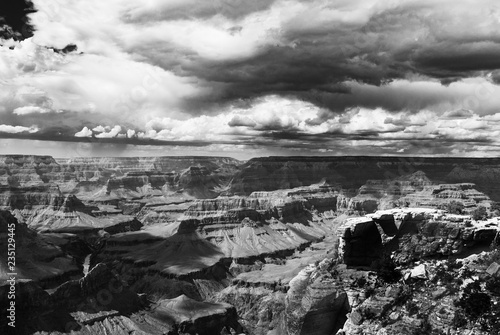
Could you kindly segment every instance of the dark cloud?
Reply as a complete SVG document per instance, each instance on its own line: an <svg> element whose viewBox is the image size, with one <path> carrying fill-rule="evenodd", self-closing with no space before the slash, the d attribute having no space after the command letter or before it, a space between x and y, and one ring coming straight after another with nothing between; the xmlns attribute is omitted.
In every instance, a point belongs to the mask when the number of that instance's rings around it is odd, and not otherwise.
<svg viewBox="0 0 500 335"><path fill-rule="evenodd" d="M234 116L229 122L228 125L231 127L239 127L241 126L248 127L252 128L256 126L256 122L251 119L247 117L238 116Z"/></svg>
<svg viewBox="0 0 500 335"><path fill-rule="evenodd" d="M28 0L16 0L14 1L2 1L0 4L0 38L8 39L12 38L16 40L21 40L33 36L34 29L30 22L28 15L36 11L32 2Z"/></svg>
<svg viewBox="0 0 500 335"><path fill-rule="evenodd" d="M222 15L231 19L236 19L244 17L252 13L268 9L276 0L255 0L251 1L239 0L218 0L202 1L193 0L184 2L172 3L157 3L156 10L147 10L139 8L134 8L122 14L122 20L129 23L145 23L155 21L163 21L189 19L204 19L212 17L216 15Z"/></svg>
<svg viewBox="0 0 500 335"><path fill-rule="evenodd" d="M283 26L283 43L278 45L267 45L257 54L249 58L233 61L208 61L192 54L190 60L160 59L155 57L154 62L181 75L189 75L201 78L212 86L215 92L210 98L187 102L186 106L192 109L205 108L212 103L222 103L239 99L247 99L269 94L278 94L298 97L330 109L335 112L342 112L347 108L359 106L370 108L381 107L396 111L406 109L418 110L440 102L442 98L414 91L414 96L399 97L394 91L382 97L376 89L356 93L344 83L350 81L376 86L383 86L392 81L418 75L437 79L443 85L449 85L462 79L500 68L500 46L497 33L486 34L478 31L476 35L463 36L459 31L453 40L442 40L445 33L437 30L438 20L446 20L440 24L453 28L455 23L451 13L444 17L439 13L444 8L430 5L411 4L386 10L371 16L365 24L337 24L305 26L307 18L295 18ZM472 15L461 11L465 21L475 19Z"/></svg>
<svg viewBox="0 0 500 335"><path fill-rule="evenodd" d="M282 146L292 150L337 148L350 151L348 142L370 153L370 141L381 152L442 153L444 148L458 153L494 145L495 130L491 124L499 111L500 97L500 11L494 1L485 1L478 5L469 0L457 3L447 0L438 2L354 0L318 1L245 0L121 1L102 2L90 0L91 5L75 2L76 9L61 10L61 5L49 6L41 2L39 10L46 16L31 15L37 27L36 45L27 43L11 53L1 49L0 63L11 64L12 71L0 68L8 77L12 97L0 93L0 116L5 129L15 133L15 125L36 131L1 135L41 139L60 138L66 141L94 141L106 143L152 144L203 147L213 145ZM11 36L31 30L25 15L34 8L28 3L12 11L4 20ZM74 136L92 136L91 130L98 126L117 129L108 140ZM23 90L35 93L33 98L19 98ZM79 99L78 105L69 103L67 97ZM114 107L123 105L127 108L119 111Z"/></svg>
<svg viewBox="0 0 500 335"><path fill-rule="evenodd" d="M444 114L444 118L457 119L465 119L470 118L474 115L473 114L470 110L459 109L461 110L459 110L448 112Z"/></svg>
<svg viewBox="0 0 500 335"><path fill-rule="evenodd" d="M500 44L493 42L476 41L468 44L458 44L444 43L419 50L414 53L412 58L415 69L421 72L438 78L442 77L457 76L466 76L472 72L488 70L495 70L500 68Z"/></svg>

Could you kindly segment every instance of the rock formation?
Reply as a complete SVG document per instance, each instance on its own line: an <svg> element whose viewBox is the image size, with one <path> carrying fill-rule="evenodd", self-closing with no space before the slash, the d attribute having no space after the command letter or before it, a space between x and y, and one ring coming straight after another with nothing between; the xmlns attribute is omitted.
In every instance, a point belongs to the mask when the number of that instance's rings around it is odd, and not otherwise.
<svg viewBox="0 0 500 335"><path fill-rule="evenodd" d="M16 279L25 280L34 280L44 287L52 285L68 279L73 275L78 275L81 271L74 258L59 246L54 243L52 237L41 234L39 234L18 221L10 212L4 211L0 211L0 236L1 240L0 269L0 278L2 285L6 285L5 281L9 278L8 273L17 273ZM8 240L8 233L14 233L14 243L10 243L15 252L15 262L14 271L10 270L7 260ZM6 299L6 295L2 295L2 299Z"/></svg>
<svg viewBox="0 0 500 335"><path fill-rule="evenodd" d="M481 333L481 328L492 334L497 328L498 278L500 259L491 246L500 243L499 220L494 217L500 190L496 182L500 169L500 159L357 157L270 157L241 162L229 158L203 157L90 158L56 159L46 156L0 156L0 246L6 250L6 224L14 223L16 231L19 319L26 320L19 333L59 334L74 331L81 334L229 334L240 333L262 335L299 334L410 334L417 332ZM2 285L0 305L5 310L7 285ZM1 276L6 277L5 252L0 256ZM478 300L485 309L470 308Z"/></svg>
<svg viewBox="0 0 500 335"><path fill-rule="evenodd" d="M128 334L132 332L139 334L216 334L221 332L223 328L238 330L239 326L233 306L225 304L206 303L194 301L184 296L180 296L174 300L162 299L155 302L148 301L145 297L135 293L122 283L120 279L105 264L97 264L86 276L78 280L68 281L49 293L43 290L31 281L25 282L19 282L16 286L19 298L23 305L18 306L18 317L31 322L19 322L16 328L16 334L32 334L35 330L39 334L48 334L76 332L80 334Z"/></svg>
<svg viewBox="0 0 500 335"><path fill-rule="evenodd" d="M500 201L500 189L495 182L498 178L500 171L500 159L494 158L450 158L378 157L263 157L252 159L242 165L231 186L231 191L238 194L249 194L255 191L266 191L303 186L317 183L324 179L331 183L341 183L345 189L358 189L369 180L391 180L420 171L424 172L429 179L435 183L447 182L452 183L468 182L476 184L479 191L487 194L495 201Z"/></svg>
<svg viewBox="0 0 500 335"><path fill-rule="evenodd" d="M431 256L457 256L465 252L470 248L480 245L488 247L495 238L498 232L499 223L496 218L483 222L475 222L468 216L452 215L440 210L425 208L405 208L375 212L364 217L349 219L338 229L338 234L341 239L341 253L346 264L370 266L372 262L380 258L385 253L396 252L396 260L401 263L409 262Z"/></svg>

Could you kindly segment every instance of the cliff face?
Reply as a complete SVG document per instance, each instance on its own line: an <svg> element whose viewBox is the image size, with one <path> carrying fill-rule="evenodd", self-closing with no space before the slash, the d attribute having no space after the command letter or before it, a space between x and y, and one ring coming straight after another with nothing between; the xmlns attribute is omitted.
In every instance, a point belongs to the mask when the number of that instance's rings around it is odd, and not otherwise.
<svg viewBox="0 0 500 335"><path fill-rule="evenodd" d="M482 246L487 249L492 241L496 238L499 228L499 224L496 218L489 221L481 222L472 221L469 216L452 215L440 210L421 208L410 208L379 211L361 218L348 219L339 229L338 233L341 238L341 252L346 265L369 266L385 253L395 252L394 258L397 262L403 264L428 257L445 256L458 256L473 247Z"/></svg>
<svg viewBox="0 0 500 335"><path fill-rule="evenodd" d="M8 273L16 272L18 279L27 279L34 280L48 285L62 280L66 280L71 276L77 274L81 271L76 263L75 259L62 250L59 246L53 244L50 239L28 228L25 224L21 223L8 211L0 211L0 237L1 241L0 270L0 279L4 285L8 277ZM15 265L15 271L9 271L7 260L8 234L14 232L16 260ZM4 300L6 295L2 296ZM8 228L15 228L10 230Z"/></svg>
<svg viewBox="0 0 500 335"><path fill-rule="evenodd" d="M0 185L0 206L9 209L30 209L34 207L58 207L62 205L65 199L56 184L48 184L40 183L42 184L27 186L20 186Z"/></svg>
<svg viewBox="0 0 500 335"><path fill-rule="evenodd" d="M12 155L7 156L0 156L0 183L6 185L18 186L21 185L32 185L47 182L48 178L44 175L53 172L59 172L59 166L51 156L34 156Z"/></svg>
<svg viewBox="0 0 500 335"><path fill-rule="evenodd" d="M52 231L68 231L100 229L109 229L114 232L126 231L139 229L142 225L133 217L125 216L129 214L137 214L146 203L131 203L129 199L154 198L164 198L165 207L171 207L170 203L181 203L197 198L212 198L224 191L230 178L238 168L239 162L229 158L205 157L157 157L135 158L83 158L55 160L48 156L0 156L0 207L14 211L17 217L37 230ZM158 212L150 207L138 216L152 223L158 223L165 217L163 213L170 213L167 208L157 208ZM172 216L177 216L174 208Z"/></svg>
<svg viewBox="0 0 500 335"><path fill-rule="evenodd" d="M184 188L198 197L212 197L219 193L214 188L221 186L221 182L227 182L230 176L235 173L241 163L231 158L207 157L155 157L93 158L55 159L49 156L32 156L11 155L7 156L0 156L0 185L19 187L38 185L44 183L52 183L57 184L63 193L73 193L87 197L107 186L110 179L108 193L121 185L127 190L132 191L149 184L153 189L165 185L171 185L172 179L171 173L175 174L180 181L180 189ZM207 183L206 190L197 189L203 180ZM144 176L148 176L148 180L144 180ZM125 174L131 174L124 178Z"/></svg>
<svg viewBox="0 0 500 335"><path fill-rule="evenodd" d="M487 208L491 208L491 200L489 196L476 190L476 185L472 183L461 183L457 184L442 184L425 186L421 191L406 195L398 200L398 205L409 207L420 207L443 208L452 201L459 203L463 206L463 213L470 213L479 206L483 206Z"/></svg>
<svg viewBox="0 0 500 335"><path fill-rule="evenodd" d="M339 183L346 190L355 190L365 185L359 194L370 193L379 193L388 187L379 181L389 181L421 171L434 183L476 183L478 191L485 193L495 200L500 200L499 189L494 182L500 174L500 159L430 158L358 157L278 157L256 158L244 163L228 158L206 157L81 158L67 159L54 159L48 156L11 156L0 156L0 184L14 186L28 186L43 183L57 183L63 193L74 192L78 193L95 192L109 183L109 191L121 186L133 190L150 184L153 190L163 185L172 185L172 179L178 178L178 189L188 190L196 197L213 197L221 192L248 195L255 191L270 191L310 185L326 179L330 184ZM410 181L393 184L405 195L405 188L418 190L420 186ZM379 180L375 184L369 180Z"/></svg>
<svg viewBox="0 0 500 335"><path fill-rule="evenodd" d="M183 295L173 300L161 299L155 302L151 302L132 291L104 264L97 264L86 276L80 279L66 282L49 294L32 282L18 282L16 289L19 294L18 317L32 322L17 323L16 334L30 334L36 331L42 334L55 334L68 333L76 331L80 334L124 334L128 333L149 334L160 334L172 332L178 332L192 334L219 334L223 328L240 330L234 308L227 304L205 303L191 300Z"/></svg>
<svg viewBox="0 0 500 335"><path fill-rule="evenodd" d="M241 166L240 172L236 173L230 190L237 194L249 194L255 191L264 190L268 191L313 184L325 179L331 182L340 182L345 189L357 189L370 180L390 180L419 171L424 172L429 179L436 183L449 182L453 183L466 182L476 183L479 191L488 194L493 200L500 200L500 187L495 183L500 169L500 159L436 158L407 158L385 157L269 157L252 159Z"/></svg>
<svg viewBox="0 0 500 335"><path fill-rule="evenodd" d="M216 301L228 301L236 307L242 325L246 333L258 335L271 334L335 334L344 324L346 315L350 308L342 277L336 273L337 264L332 255L328 254L324 257L318 257L314 263L299 265L298 258L289 258L285 265L266 264L263 268L240 274L231 285L218 293L215 298ZM295 255L305 257L307 252ZM302 261L314 260L306 257Z"/></svg>
<svg viewBox="0 0 500 335"><path fill-rule="evenodd" d="M164 292L166 298L174 298L181 293L193 299L207 299L228 285L234 276L246 271L257 263L292 257L297 250L304 250L314 243L318 243L332 233L328 225L331 220L329 216L336 207L335 197L336 191L324 184L304 188L273 192L256 193L249 197L222 197L195 201L182 215L178 220L168 224L151 224L142 232L115 235L110 237L97 256L96 261L117 262L116 269L121 273L134 273L129 282L135 289L152 294ZM290 267L299 271L303 264L297 262L297 267Z"/></svg>
<svg viewBox="0 0 500 335"><path fill-rule="evenodd" d="M106 187L106 195L117 198L130 198L157 195L167 195L172 192L177 193L184 193L195 198L213 198L220 194L222 190L229 181L231 175L226 171L220 169L212 170L204 166L192 166L179 172L175 172L163 173L154 171L152 172L128 172L125 176L109 178Z"/></svg>
<svg viewBox="0 0 500 335"><path fill-rule="evenodd" d="M105 169L114 170L119 170L123 173L137 171L148 171L155 170L161 172L177 172L198 164L209 167L211 169L217 169L222 165L231 168L238 166L239 161L231 158L221 157L185 156L173 157L173 156L168 157L80 157L65 159L56 159L57 163L66 168L73 167L74 170L78 170L88 166L92 166Z"/></svg>
<svg viewBox="0 0 500 335"><path fill-rule="evenodd" d="M62 168L80 174L79 183L74 186L74 190L87 198L93 194L102 199L125 198L134 198L155 195L164 195L173 192L180 192L198 198L211 198L217 196L241 163L231 158L205 157L145 157L141 158L82 158L67 160L58 160ZM94 171L100 174L91 176L82 173L86 171Z"/></svg>
<svg viewBox="0 0 500 335"><path fill-rule="evenodd" d="M345 321L345 315L349 309L348 299L341 282L327 271L331 260L326 259L317 266L311 265L300 272L290 283L290 289L288 290L285 302L284 321L284 329L286 334L309 334L313 335L328 334L334 333L342 327Z"/></svg>
<svg viewBox="0 0 500 335"><path fill-rule="evenodd" d="M301 216L307 222L307 216L311 217L311 211L321 212L337 210L337 200L341 195L336 187L331 186L325 183L321 183L299 188L282 190L271 192L254 192L247 197L242 196L222 197L210 200L201 200L196 202L188 208L185 215L195 217L212 217L223 216L227 214L237 215L241 212L253 220L276 218L285 222L292 221L301 221ZM241 218L236 217L235 220L241 220Z"/></svg>
<svg viewBox="0 0 500 335"><path fill-rule="evenodd" d="M490 208L492 203L491 199L485 194L476 190L477 186L472 183L444 184L436 184L430 181L424 172L418 171L411 174L401 176L394 179L378 180L368 180L365 184L360 187L355 195L350 197L346 196L349 192L343 192L338 200L337 211L345 211L352 214L357 213L371 213L377 210L391 209L397 207L423 207L441 209L447 209L453 201L462 208L459 210L464 213L470 213L475 210L480 206Z"/></svg>

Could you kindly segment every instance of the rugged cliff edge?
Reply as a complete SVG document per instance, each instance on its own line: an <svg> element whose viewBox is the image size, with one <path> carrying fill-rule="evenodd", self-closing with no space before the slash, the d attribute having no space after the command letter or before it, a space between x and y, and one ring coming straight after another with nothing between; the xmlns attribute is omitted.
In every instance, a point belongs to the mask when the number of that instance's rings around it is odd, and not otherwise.
<svg viewBox="0 0 500 335"><path fill-rule="evenodd" d="M434 256L453 256L457 257L471 252L470 249L481 247L487 249L498 237L500 222L498 218L482 221L475 221L466 215L449 214L444 211L426 208L402 208L375 212L364 217L349 219L337 230L341 240L340 251L344 261L348 265L369 266L385 253L395 253L395 259L400 263L406 263Z"/></svg>

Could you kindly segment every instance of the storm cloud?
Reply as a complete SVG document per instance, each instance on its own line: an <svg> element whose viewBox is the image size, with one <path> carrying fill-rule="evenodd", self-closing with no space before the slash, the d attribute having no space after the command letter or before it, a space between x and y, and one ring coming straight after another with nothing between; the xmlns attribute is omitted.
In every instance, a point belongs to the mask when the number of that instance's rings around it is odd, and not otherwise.
<svg viewBox="0 0 500 335"><path fill-rule="evenodd" d="M498 126L500 118L500 6L493 0L471 1L361 0L311 1L292 0L256 1L226 0L72 1L70 5L60 0L48 1L35 0L12 12L0 11L3 27L0 43L0 137L100 143L123 143L127 145L177 145L181 151L190 146L216 152L252 150L252 154L305 152L321 154L409 154L498 155Z"/></svg>

